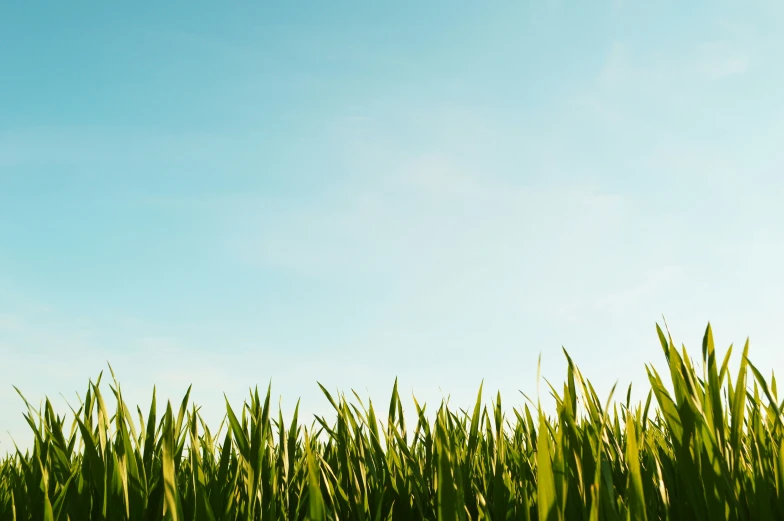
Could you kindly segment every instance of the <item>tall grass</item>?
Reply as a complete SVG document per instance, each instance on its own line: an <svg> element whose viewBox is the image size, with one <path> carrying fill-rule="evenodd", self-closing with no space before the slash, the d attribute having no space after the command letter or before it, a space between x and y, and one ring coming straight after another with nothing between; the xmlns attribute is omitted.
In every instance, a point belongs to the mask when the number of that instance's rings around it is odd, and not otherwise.
<svg viewBox="0 0 784 521"><path fill-rule="evenodd" d="M563 389L550 388L557 405L554 416L547 416L539 407L524 405L505 414L499 395L487 409L480 393L472 411L453 411L443 403L430 420L415 400L417 423L407 427L396 385L383 418L372 404L323 393L337 412L334 423L319 417L310 425L301 424L296 413L289 424L271 410L269 389L263 399L256 390L239 410L226 403L226 417L217 430L212 432L186 394L178 409L169 404L159 417L154 393L148 412L128 408L116 379L110 386L117 409L110 415L98 381L90 384L84 400L69 422L55 413L48 399L37 412L28 404L27 420L33 435L32 450L7 456L0 465L0 520L328 520L365 521L406 520L558 520L784 520L784 429L774 378L768 383L748 360L748 342L742 352L738 374L732 377L728 368L732 347L720 361L715 352L710 325L705 333L700 368L657 326L667 365L668 382L652 367L647 367L651 390L643 404L602 400L570 359Z"/></svg>

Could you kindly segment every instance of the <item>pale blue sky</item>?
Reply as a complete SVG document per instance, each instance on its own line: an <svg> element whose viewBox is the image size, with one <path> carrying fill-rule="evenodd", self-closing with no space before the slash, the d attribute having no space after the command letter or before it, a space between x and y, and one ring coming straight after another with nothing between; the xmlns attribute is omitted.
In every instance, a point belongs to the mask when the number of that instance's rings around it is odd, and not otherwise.
<svg viewBox="0 0 784 521"><path fill-rule="evenodd" d="M633 380L645 388L644 363L663 363L653 326L664 312L677 339L698 352L703 327L711 319L721 346L752 337L752 356L765 371L782 366L779 324L784 313L784 209L784 126L783 3L774 2L433 2L291 3L275 8L270 2L109 4L3 2L0 11L0 451L9 448L8 430L24 444L28 436L11 383L23 389L31 400L79 392L110 360L131 402L147 404L153 383L177 400L190 382L207 416L220 418L223 394L240 401L249 386L272 383L287 412L299 396L307 414L327 410L315 382L386 401L396 374L404 392L434 403L447 393L458 406L469 403L483 377L488 391L500 389L510 406L523 402L517 391L535 392L536 360L542 352L544 376L561 383L564 345L600 390Z"/></svg>

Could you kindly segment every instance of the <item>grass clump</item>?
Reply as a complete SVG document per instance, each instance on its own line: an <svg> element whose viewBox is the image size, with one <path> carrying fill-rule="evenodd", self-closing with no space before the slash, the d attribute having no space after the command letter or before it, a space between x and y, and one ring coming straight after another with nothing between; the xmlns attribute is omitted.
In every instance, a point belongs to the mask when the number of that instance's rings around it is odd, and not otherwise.
<svg viewBox="0 0 784 521"><path fill-rule="evenodd" d="M257 389L238 410L227 403L225 419L213 434L187 393L177 409L168 404L159 418L154 394L147 413L127 407L116 379L110 387L117 407L110 415L100 390L100 380L90 384L86 396L69 422L55 413L48 398L38 411L29 406L26 416L34 437L31 451L8 455L0 464L0 520L214 521L287 520L403 521L534 520L542 521L765 520L784 519L784 428L774 377L768 383L748 359L748 341L743 349L738 374L732 377L728 368L732 347L718 360L710 327L706 330L699 367L656 326L667 364L666 380L652 367L647 367L651 389L644 404L601 400L566 353L568 368L563 389L550 388L557 404L554 417L527 405L504 412L499 394L489 407L483 406L481 390L472 411L454 411L443 402L430 420L415 400L417 422L407 429L396 385L383 419L371 404L322 391L337 413L334 423L317 416L311 425L300 424L296 411L288 424L270 408L270 392L262 399Z"/></svg>

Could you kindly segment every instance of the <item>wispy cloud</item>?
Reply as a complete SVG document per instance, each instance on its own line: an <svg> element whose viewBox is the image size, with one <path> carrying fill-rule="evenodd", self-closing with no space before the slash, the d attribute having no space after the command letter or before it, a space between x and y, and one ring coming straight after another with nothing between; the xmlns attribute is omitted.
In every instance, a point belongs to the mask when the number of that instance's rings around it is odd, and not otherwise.
<svg viewBox="0 0 784 521"><path fill-rule="evenodd" d="M266 214L262 211L251 220L237 224L230 241L231 247L247 262L311 273L352 274L389 272L438 276L444 265L457 270L476 261L477 257L516 250L535 249L567 237L580 243L590 236L612 231L622 221L623 197L617 194L604 194L581 188L555 189L528 187L515 182L484 179L455 164L445 157L429 155L401 163L392 173L339 194L328 204L314 207L306 201L293 205L285 211ZM595 231L585 227L590 222Z"/></svg>
<svg viewBox="0 0 784 521"><path fill-rule="evenodd" d="M743 51L725 43L718 42L716 43L708 43L701 45L695 60L694 68L699 74L708 79L713 80L718 80L732 76L745 74L750 70L751 62L749 55Z"/></svg>
<svg viewBox="0 0 784 521"><path fill-rule="evenodd" d="M673 89L689 90L694 87L694 82L717 81L733 76L742 75L749 71L751 62L749 54L743 50L724 42L709 42L703 43L676 56L664 56L637 52L629 45L619 41L614 41L608 53L604 64L598 75L599 85L609 89L667 89L666 95Z"/></svg>

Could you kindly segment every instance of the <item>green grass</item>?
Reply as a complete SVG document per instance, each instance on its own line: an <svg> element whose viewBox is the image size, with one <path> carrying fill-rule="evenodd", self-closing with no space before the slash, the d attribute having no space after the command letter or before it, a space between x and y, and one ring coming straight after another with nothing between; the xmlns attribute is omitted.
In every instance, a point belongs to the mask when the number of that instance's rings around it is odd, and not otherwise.
<svg viewBox="0 0 784 521"><path fill-rule="evenodd" d="M709 325L703 343L700 364L696 364L657 326L666 361L664 376L647 366L651 389L644 404L602 400L570 359L563 389L550 388L557 404L554 417L537 407L525 405L505 413L498 395L488 409L480 393L472 411L453 411L444 402L430 419L415 401L417 422L407 428L396 386L382 418L372 404L322 391L337 413L334 423L318 418L310 425L300 423L296 415L285 425L281 413L271 410L269 390L263 399L256 390L241 408L226 407L226 420L213 432L186 395L178 408L168 404L159 417L154 396L147 412L129 409L115 380L110 387L116 412L109 414L99 381L90 384L83 403L68 421L55 414L48 399L38 411L29 406L26 416L32 435L32 450L7 456L0 464L0 520L334 520L357 521L414 520L450 521L477 520L769 520L784 519L784 427L774 378L767 382L747 358L748 343L741 356L738 374L732 377L727 369L732 348L719 360Z"/></svg>

